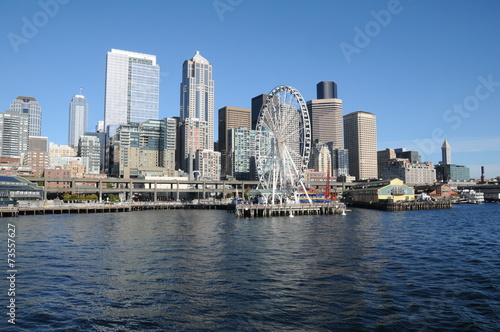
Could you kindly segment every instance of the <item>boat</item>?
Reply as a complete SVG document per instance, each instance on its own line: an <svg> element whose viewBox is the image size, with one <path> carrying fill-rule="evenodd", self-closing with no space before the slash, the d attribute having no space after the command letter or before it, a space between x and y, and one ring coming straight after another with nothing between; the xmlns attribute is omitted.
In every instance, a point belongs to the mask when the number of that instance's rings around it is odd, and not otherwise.
<svg viewBox="0 0 500 332"><path fill-rule="evenodd" d="M466 203L473 204L477 204L484 203L485 201L483 192L476 192L475 190L471 189L465 189L460 192L460 193L462 197L460 201Z"/></svg>

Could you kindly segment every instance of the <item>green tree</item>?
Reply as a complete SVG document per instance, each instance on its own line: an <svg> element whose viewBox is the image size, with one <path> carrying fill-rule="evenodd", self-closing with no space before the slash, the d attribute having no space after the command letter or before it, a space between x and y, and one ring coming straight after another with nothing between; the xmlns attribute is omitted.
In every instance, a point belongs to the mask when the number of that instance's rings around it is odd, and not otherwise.
<svg viewBox="0 0 500 332"><path fill-rule="evenodd" d="M95 194L90 194L92 195L87 195L83 197L83 199L88 200L97 200L98 198L99 197Z"/></svg>
<svg viewBox="0 0 500 332"><path fill-rule="evenodd" d="M70 201L79 199L78 195L74 194L71 194L67 193L63 195L63 200L66 201Z"/></svg>

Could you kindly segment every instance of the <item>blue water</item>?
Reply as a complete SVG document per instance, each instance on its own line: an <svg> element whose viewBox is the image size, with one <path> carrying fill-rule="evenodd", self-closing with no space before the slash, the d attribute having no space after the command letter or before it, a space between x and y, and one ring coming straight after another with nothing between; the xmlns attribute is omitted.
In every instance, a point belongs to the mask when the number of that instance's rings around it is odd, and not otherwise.
<svg viewBox="0 0 500 332"><path fill-rule="evenodd" d="M39 331L173 331L177 330L248 331L500 331L500 204L455 205L451 210L392 212L357 209L345 216L337 215L238 219L225 211L176 210L84 215L27 216L0 219L6 234L8 221L17 227L16 329ZM5 278L2 278L2 307L7 304ZM4 313L0 326L13 330Z"/></svg>

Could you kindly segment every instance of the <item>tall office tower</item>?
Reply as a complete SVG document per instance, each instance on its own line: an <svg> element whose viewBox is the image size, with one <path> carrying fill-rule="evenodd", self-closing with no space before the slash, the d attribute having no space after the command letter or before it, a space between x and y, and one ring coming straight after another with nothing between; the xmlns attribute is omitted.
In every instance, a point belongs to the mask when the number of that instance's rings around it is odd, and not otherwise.
<svg viewBox="0 0 500 332"><path fill-rule="evenodd" d="M180 120L183 121L189 118L195 118L208 123L207 131L203 139L201 149L214 150L214 82L212 79L212 65L196 50L196 54L189 60L184 61L183 65L182 82L180 85Z"/></svg>
<svg viewBox="0 0 500 332"><path fill-rule="evenodd" d="M335 82L331 81L322 81L317 84L317 99L336 99L337 97L337 86Z"/></svg>
<svg viewBox="0 0 500 332"><path fill-rule="evenodd" d="M223 174L228 174L228 155L229 151L228 146L228 132L230 129L242 127L250 129L251 123L251 110L245 108L229 107L227 106L219 109L218 123L219 121L218 130L218 136L219 150L221 153L221 170Z"/></svg>
<svg viewBox="0 0 500 332"><path fill-rule="evenodd" d="M11 111L7 111L4 113L0 113L0 157L21 157L22 154L28 151L29 125L29 115L27 114Z"/></svg>
<svg viewBox="0 0 500 332"><path fill-rule="evenodd" d="M127 124L133 122L142 122L152 119L158 119L159 115L159 92L160 68L156 61L156 56L152 55L113 49L107 53L106 71L105 94L105 110L104 114L105 128L110 138L116 133L116 129L122 124Z"/></svg>
<svg viewBox="0 0 500 332"><path fill-rule="evenodd" d="M451 147L447 140L448 139L445 139L442 146L442 164L445 165L451 165Z"/></svg>
<svg viewBox="0 0 500 332"><path fill-rule="evenodd" d="M82 95L74 95L70 103L69 112L69 122L68 145L74 147L78 146L80 136L84 135L87 130L88 122L88 104L87 99Z"/></svg>
<svg viewBox="0 0 500 332"><path fill-rule="evenodd" d="M268 94L262 94L252 98L251 104L252 124L251 130L255 130L257 125L258 119L262 106L265 102L268 96Z"/></svg>
<svg viewBox="0 0 500 332"><path fill-rule="evenodd" d="M355 176L357 180L361 180L378 178L377 161L377 146L376 123L376 115L374 114L362 111L357 111L344 116L344 131L345 147L349 152L349 170L351 175Z"/></svg>
<svg viewBox="0 0 500 332"><path fill-rule="evenodd" d="M101 143L99 137L96 135L83 135L79 138L78 147L78 157L88 158L88 163L86 173L91 174L100 174L101 166Z"/></svg>
<svg viewBox="0 0 500 332"><path fill-rule="evenodd" d="M44 170L50 168L50 155L48 151L48 137L34 136L29 136L28 141L28 151L24 156L23 165L31 167L34 176L40 176L43 174Z"/></svg>
<svg viewBox="0 0 500 332"><path fill-rule="evenodd" d="M317 84L318 98L317 99L306 102L311 122L312 136L312 141L327 142L333 142L334 148L344 148L343 124L342 115L342 100L337 98L336 85L334 82L321 82Z"/></svg>
<svg viewBox="0 0 500 332"><path fill-rule="evenodd" d="M32 97L20 96L15 99L11 105L10 110L17 113L28 114L29 118L29 136L41 136L41 127L42 113L41 108L38 102Z"/></svg>

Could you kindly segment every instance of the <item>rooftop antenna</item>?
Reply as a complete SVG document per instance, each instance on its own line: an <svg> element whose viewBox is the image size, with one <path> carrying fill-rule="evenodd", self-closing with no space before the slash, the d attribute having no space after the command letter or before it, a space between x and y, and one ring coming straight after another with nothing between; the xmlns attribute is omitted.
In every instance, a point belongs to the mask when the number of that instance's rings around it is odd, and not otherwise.
<svg viewBox="0 0 500 332"><path fill-rule="evenodd" d="M85 88L81 87L79 88L80 92L79 94L82 95L82 90Z"/></svg>

